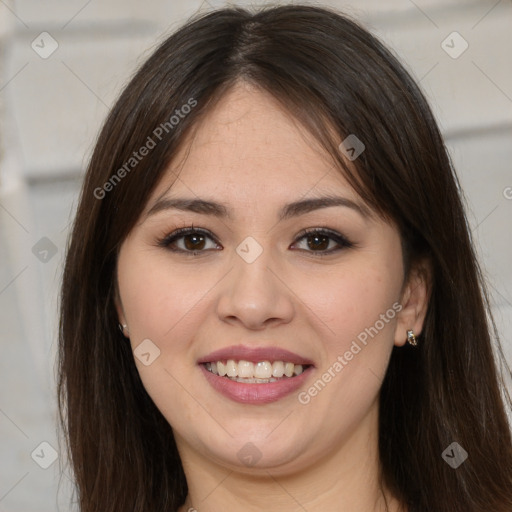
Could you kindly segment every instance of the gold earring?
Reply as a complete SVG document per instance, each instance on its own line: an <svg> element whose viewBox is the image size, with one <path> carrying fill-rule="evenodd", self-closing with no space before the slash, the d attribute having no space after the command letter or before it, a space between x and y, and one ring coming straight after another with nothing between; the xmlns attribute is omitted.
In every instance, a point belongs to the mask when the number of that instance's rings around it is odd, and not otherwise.
<svg viewBox="0 0 512 512"><path fill-rule="evenodd" d="M407 333L407 341L410 345L415 346L417 346L417 342L416 337L414 334L413 330L408 330Z"/></svg>

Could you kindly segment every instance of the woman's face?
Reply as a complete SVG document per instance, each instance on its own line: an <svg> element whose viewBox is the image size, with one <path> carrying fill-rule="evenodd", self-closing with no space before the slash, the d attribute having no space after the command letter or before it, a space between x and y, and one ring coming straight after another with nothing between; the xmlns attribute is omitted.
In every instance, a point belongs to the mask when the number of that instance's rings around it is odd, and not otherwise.
<svg viewBox="0 0 512 512"><path fill-rule="evenodd" d="M421 330L409 306L402 304L403 268L400 239L396 228L370 215L368 209L318 145L265 93L241 84L232 89L200 125L191 143L183 148L150 199L141 218L121 247L118 264L120 322L127 324L138 371L149 395L173 428L184 461L197 457L230 469L273 468L275 474L296 471L343 452L344 457L356 457L357 447L366 445L376 432L378 395L393 345L404 344L407 328ZM174 235L177 229L193 227L195 232ZM326 197L339 199L326 206L318 201Z"/></svg>

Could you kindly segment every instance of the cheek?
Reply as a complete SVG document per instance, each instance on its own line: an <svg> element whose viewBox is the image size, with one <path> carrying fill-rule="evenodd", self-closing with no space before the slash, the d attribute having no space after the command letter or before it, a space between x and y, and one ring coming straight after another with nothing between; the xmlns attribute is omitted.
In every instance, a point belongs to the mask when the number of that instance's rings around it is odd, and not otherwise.
<svg viewBox="0 0 512 512"><path fill-rule="evenodd" d="M315 323L314 328L322 340L322 357L315 381L301 395L301 403L310 405L318 417L327 418L325 426L335 432L342 423L348 430L350 425L356 423L364 416L377 396L385 374L393 346L397 312L401 307L398 302L402 281L400 253L389 252L388 258L378 257L376 252L362 254L358 260L354 258L346 268L339 268L328 277L312 280L315 285L308 288L307 304L314 313ZM334 413L333 404L338 412Z"/></svg>
<svg viewBox="0 0 512 512"><path fill-rule="evenodd" d="M192 321L194 310L200 307L201 302L208 290L212 289L218 279L210 273L194 271L193 267L181 266L178 273L165 253L161 255L149 255L143 251L138 252L132 251L128 258L121 253L118 264L119 285L121 298L132 338L137 339L151 338L163 342L171 337L178 343L180 338L172 335L178 330L182 331L185 326Z"/></svg>
<svg viewBox="0 0 512 512"><path fill-rule="evenodd" d="M130 332L130 339L136 365L145 388L155 404L172 425L189 425L193 418L196 405L185 391L188 376L194 369L187 355L194 330L198 329L198 321L196 313L207 290L213 287L216 281L205 273L199 275L191 269L183 268L178 272L172 267L166 254L161 255L149 254L147 250L138 250L127 245L125 250L120 253L118 263L118 273L119 289L123 307ZM148 339L157 346L149 345L145 351L150 353L151 362L147 365L137 357L137 349L142 342Z"/></svg>
<svg viewBox="0 0 512 512"><path fill-rule="evenodd" d="M345 342L348 337L353 340L358 339L364 342L365 334L371 329L375 336L376 332L371 328L375 328L384 335L388 331L387 327L394 316L386 313L390 310L393 314L392 305L397 296L389 282L381 283L378 275L368 272L345 283L344 296L340 299L341 303L339 309L340 313L337 317L335 323L335 331L339 333ZM386 320L383 324L382 317Z"/></svg>
<svg viewBox="0 0 512 512"><path fill-rule="evenodd" d="M391 258L388 262L380 260L361 260L361 265L350 265L350 271L340 271L321 281L315 280L316 286L306 295L308 307L315 313L314 328L322 340L322 360L315 378L299 397L300 403L308 407L312 417L322 419L323 428L333 436L341 436L362 420L376 399L385 374L393 346L396 317L400 305L397 301L401 284L400 264Z"/></svg>
<svg viewBox="0 0 512 512"><path fill-rule="evenodd" d="M332 358L332 352L343 353L350 345L352 340L359 339L364 342L365 336L369 338L368 330L375 336L375 327L380 338L387 337L391 340L396 314L393 304L398 300L401 283L400 265L392 262L374 261L367 259L345 269L341 268L336 272L318 279L312 277L309 281L309 286L302 291L304 301L313 313L324 338L329 341L326 346Z"/></svg>

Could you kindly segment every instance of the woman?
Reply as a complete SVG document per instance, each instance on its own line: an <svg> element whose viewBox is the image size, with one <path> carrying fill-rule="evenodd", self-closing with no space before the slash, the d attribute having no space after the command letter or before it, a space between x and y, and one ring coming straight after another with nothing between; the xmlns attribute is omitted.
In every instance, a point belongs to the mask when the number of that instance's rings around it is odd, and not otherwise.
<svg viewBox="0 0 512 512"><path fill-rule="evenodd" d="M512 441L502 394L504 388L491 347L497 331L487 319L488 304L459 193L458 182L432 114L417 86L388 50L354 22L325 8L289 5L252 13L238 8L220 10L192 20L165 41L143 65L120 96L103 127L87 171L67 256L62 289L59 398L81 511L326 511L512 511Z"/></svg>

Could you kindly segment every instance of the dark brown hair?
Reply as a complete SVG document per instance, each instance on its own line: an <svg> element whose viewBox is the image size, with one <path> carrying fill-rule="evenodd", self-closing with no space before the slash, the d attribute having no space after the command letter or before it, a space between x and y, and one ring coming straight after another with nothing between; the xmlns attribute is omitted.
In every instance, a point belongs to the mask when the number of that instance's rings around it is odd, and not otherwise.
<svg viewBox="0 0 512 512"><path fill-rule="evenodd" d="M239 8L222 9L194 18L163 42L136 73L113 107L101 131L87 170L69 245L62 284L59 359L59 407L82 512L175 511L185 501L187 485L171 428L142 386L130 346L119 331L115 306L117 253L180 145L214 104L236 81L247 81L271 93L327 149L361 197L383 218L392 219L400 229L406 263L428 258L432 271L430 303L418 347L394 348L380 396L380 453L384 482L411 512L506 512L512 510L512 440L504 403L511 404L492 347L499 342L463 208L462 194L433 115L420 90L394 56L378 40L352 20L329 9L310 6L289 5L263 9L255 13ZM365 150L348 169L337 146L348 134L355 134L365 145ZM440 455L453 442L458 442L470 456L456 471ZM128 165L134 152L148 143L148 137L157 142L147 156ZM192 101L198 102L177 124L169 121L174 112Z"/></svg>

